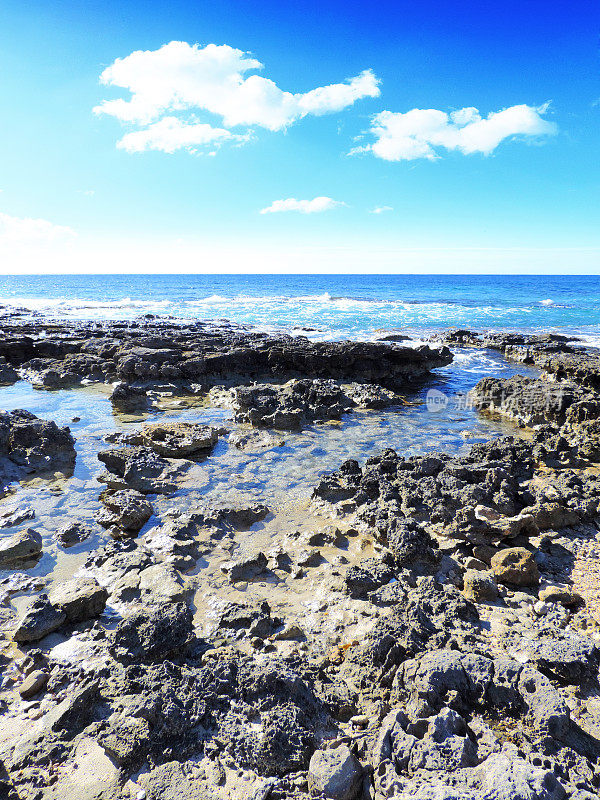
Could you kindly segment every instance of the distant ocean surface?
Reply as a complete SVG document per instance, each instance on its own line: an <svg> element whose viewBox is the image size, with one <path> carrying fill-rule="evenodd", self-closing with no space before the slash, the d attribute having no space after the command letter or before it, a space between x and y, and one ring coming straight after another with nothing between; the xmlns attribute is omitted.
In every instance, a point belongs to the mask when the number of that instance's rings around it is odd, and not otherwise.
<svg viewBox="0 0 600 800"><path fill-rule="evenodd" d="M412 275L88 275L0 276L0 316L17 309L51 318L86 320L131 320L149 314L185 320L219 321L224 319L269 331L315 329L302 332L314 339L370 339L381 333L397 330L418 336L449 327L502 330L550 331L577 334L586 342L600 347L600 276L529 276Z"/></svg>

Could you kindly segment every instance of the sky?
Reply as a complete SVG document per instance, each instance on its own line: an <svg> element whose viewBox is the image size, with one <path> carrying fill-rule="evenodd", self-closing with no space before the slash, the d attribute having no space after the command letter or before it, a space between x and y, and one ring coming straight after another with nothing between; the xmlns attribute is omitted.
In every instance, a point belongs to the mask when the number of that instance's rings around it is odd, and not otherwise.
<svg viewBox="0 0 600 800"><path fill-rule="evenodd" d="M599 188L600 179L600 5L596 2L455 2L282 2L226 0L222 2L4 2L0 7L0 260L2 272L482 272L598 273L600 262Z"/></svg>

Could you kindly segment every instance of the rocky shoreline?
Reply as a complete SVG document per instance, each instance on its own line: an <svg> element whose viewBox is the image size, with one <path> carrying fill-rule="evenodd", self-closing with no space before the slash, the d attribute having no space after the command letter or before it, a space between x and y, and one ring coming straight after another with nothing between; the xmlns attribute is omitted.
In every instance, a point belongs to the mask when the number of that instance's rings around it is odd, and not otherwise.
<svg viewBox="0 0 600 800"><path fill-rule="evenodd" d="M128 430L106 435L98 450L98 490L93 523L107 534L68 575L47 587L28 571L45 547L35 525L36 509L0 505L2 589L0 796L16 800L284 800L316 798L335 800L549 800L597 798L600 788L600 544L600 356L563 337L449 331L416 348L403 343L311 342L303 338L265 336L231 326L175 325L167 321L82 325L6 322L0 344L0 379L7 387L22 379L45 391L110 385L114 414L129 415ZM365 462L332 463L305 505L279 512L262 503L177 505L175 501L222 439L260 453L282 446L281 433L330 424L348 414L406 407L417 387L428 387L435 369L452 363L454 348L487 348L539 371L538 377L483 378L467 399L481 414L501 418L514 427L513 435L475 444L464 454L403 455L385 445ZM72 473L77 442L71 431L21 410L0 414L0 472L8 504L15 482ZM159 409L166 398L226 407L240 430L182 420L146 421L147 409ZM84 515L54 532L64 556L94 535Z"/></svg>

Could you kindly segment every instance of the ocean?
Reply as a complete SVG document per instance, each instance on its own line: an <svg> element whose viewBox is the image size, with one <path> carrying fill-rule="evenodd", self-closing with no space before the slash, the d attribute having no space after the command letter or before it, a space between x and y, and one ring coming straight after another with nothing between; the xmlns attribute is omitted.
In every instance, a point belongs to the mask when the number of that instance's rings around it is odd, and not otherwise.
<svg viewBox="0 0 600 800"><path fill-rule="evenodd" d="M228 320L266 330L300 332L315 340L346 338L369 340L382 331L399 330L418 337L448 327L502 330L551 331L578 335L587 344L600 346L600 276L396 275L171 275L33 275L0 277L0 315L18 307L29 313L55 318L89 320L127 320L151 314L186 320Z"/></svg>

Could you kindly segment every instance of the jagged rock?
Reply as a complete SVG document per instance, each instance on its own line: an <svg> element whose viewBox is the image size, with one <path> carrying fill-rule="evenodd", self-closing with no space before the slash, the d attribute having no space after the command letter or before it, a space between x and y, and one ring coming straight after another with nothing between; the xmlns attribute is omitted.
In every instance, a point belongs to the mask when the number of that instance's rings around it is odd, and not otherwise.
<svg viewBox="0 0 600 800"><path fill-rule="evenodd" d="M108 596L106 589L100 586L96 580L91 578L74 578L54 587L49 594L49 599L53 606L66 614L66 622L75 623L91 619L100 615L104 610Z"/></svg>
<svg viewBox="0 0 600 800"><path fill-rule="evenodd" d="M5 385L9 385L14 383L19 380L20 377L16 370L7 362L5 356L0 356L0 384Z"/></svg>
<svg viewBox="0 0 600 800"><path fill-rule="evenodd" d="M88 538L93 535L93 531L91 527L85 523L80 521L75 521L65 525L56 532L56 540L64 547L71 547L84 541Z"/></svg>
<svg viewBox="0 0 600 800"><path fill-rule="evenodd" d="M533 586L539 584L539 570L531 552L521 547L503 549L493 556L491 560L491 567L497 580L502 583L519 586Z"/></svg>
<svg viewBox="0 0 600 800"><path fill-rule="evenodd" d="M362 780L363 770L360 763L345 744L338 747L326 750L316 750L310 760L308 778L309 789L312 795L337 800L355 800L362 787Z"/></svg>
<svg viewBox="0 0 600 800"><path fill-rule="evenodd" d="M552 679L577 686L587 679L597 676L600 659L600 652L593 641L574 634L566 635L556 637L530 640L522 650L527 656L528 660L535 664L538 670Z"/></svg>
<svg viewBox="0 0 600 800"><path fill-rule="evenodd" d="M115 526L132 535L137 534L154 512L152 504L139 492L131 489L114 491L106 490L101 493L100 500L106 507L95 514L95 520L101 525L108 528Z"/></svg>
<svg viewBox="0 0 600 800"><path fill-rule="evenodd" d="M492 577L482 573L473 569L467 569L463 576L463 592L466 598L475 602L492 601L498 597L498 588L496 583Z"/></svg>
<svg viewBox="0 0 600 800"><path fill-rule="evenodd" d="M217 444L219 431L212 427L198 423L186 422L157 422L143 425L140 429L128 434L111 435L106 439L124 444L143 446L148 447L159 455L169 458L192 458L202 454L206 454Z"/></svg>
<svg viewBox="0 0 600 800"><path fill-rule="evenodd" d="M252 556L224 565L223 569L228 572L229 580L233 583L253 580L262 573L266 569L268 562L266 557L263 553L259 553L255 556Z"/></svg>
<svg viewBox="0 0 600 800"><path fill-rule="evenodd" d="M59 628L66 620L66 615L64 611L57 608L51 603L47 595L41 594L28 603L18 621L13 637L16 642L28 642L37 641Z"/></svg>
<svg viewBox="0 0 600 800"><path fill-rule="evenodd" d="M21 523L35 518L35 513L33 509L29 508L9 508L0 512L0 528L12 527Z"/></svg>
<svg viewBox="0 0 600 800"><path fill-rule="evenodd" d="M285 430L297 430L310 423L339 419L345 414L356 408L382 408L403 402L401 397L383 387L358 384L343 385L333 380L328 380L304 378L292 380L281 386L262 384L246 387L240 387L234 390L233 408L235 413L234 418L237 422L245 422L258 427L267 427Z"/></svg>
<svg viewBox="0 0 600 800"><path fill-rule="evenodd" d="M191 637L193 632L192 612L184 603L172 603L149 608L141 608L123 619L111 634L111 651L117 659L126 663L147 663L164 659L171 653L181 650Z"/></svg>
<svg viewBox="0 0 600 800"><path fill-rule="evenodd" d="M142 493L170 494L177 489L176 481L188 462L172 462L158 455L148 448L140 447L106 449L98 453L99 460L106 465L109 473L100 477L111 489L132 489Z"/></svg>
<svg viewBox="0 0 600 800"><path fill-rule="evenodd" d="M59 470L72 471L76 456L73 438L68 428L60 428L53 422L48 422L40 419L30 412L22 410L8 412L0 410L0 482L29 473L45 473Z"/></svg>
<svg viewBox="0 0 600 800"><path fill-rule="evenodd" d="M28 529L15 533L7 539L0 540L0 566L4 567L19 561L37 560L41 557L43 545L41 535L36 531L32 529Z"/></svg>
<svg viewBox="0 0 600 800"><path fill-rule="evenodd" d="M125 383L121 383L115 387L110 398L114 409L124 413L136 412L147 408L149 404L149 399L145 390L141 388L136 388Z"/></svg>

